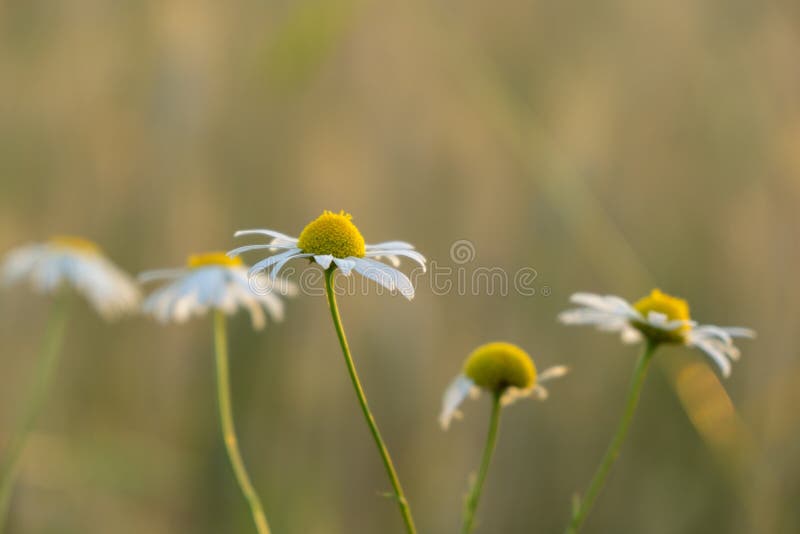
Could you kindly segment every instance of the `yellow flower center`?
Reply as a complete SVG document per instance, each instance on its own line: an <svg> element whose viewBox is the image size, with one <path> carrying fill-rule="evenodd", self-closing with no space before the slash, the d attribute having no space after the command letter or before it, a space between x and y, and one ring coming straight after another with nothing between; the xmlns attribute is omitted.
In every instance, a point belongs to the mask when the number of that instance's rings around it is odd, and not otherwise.
<svg viewBox="0 0 800 534"><path fill-rule="evenodd" d="M223 252L208 252L205 253L190 255L187 261L188 267L192 269L209 266L218 266L233 267L242 265L242 261L240 257L229 257Z"/></svg>
<svg viewBox="0 0 800 534"><path fill-rule="evenodd" d="M463 371L477 386L495 393L500 393L509 387L527 389L535 386L537 371L531 358L524 350L517 346L506 342L493 342L481 346L475 349L466 360Z"/></svg>
<svg viewBox="0 0 800 534"><path fill-rule="evenodd" d="M690 321L690 315L688 301L664 293L658 289L654 289L648 296L642 298L632 306L646 318L650 312L656 312L665 315L669 321L677 320ZM666 331L655 328L646 323L632 322L635 327L652 340L658 342L664 342L679 343L685 341L685 336L691 328L690 324L685 324L672 331Z"/></svg>
<svg viewBox="0 0 800 534"><path fill-rule="evenodd" d="M363 257L365 253L365 240L357 228L351 221L352 216L342 211L336 214L326 210L323 214L306 226L298 238L298 246L303 252L318 255L331 255L338 258L355 257Z"/></svg>
<svg viewBox="0 0 800 534"><path fill-rule="evenodd" d="M81 252L88 253L100 254L101 250L98 245L91 241L81 237L65 235L52 236L49 242L53 245Z"/></svg>

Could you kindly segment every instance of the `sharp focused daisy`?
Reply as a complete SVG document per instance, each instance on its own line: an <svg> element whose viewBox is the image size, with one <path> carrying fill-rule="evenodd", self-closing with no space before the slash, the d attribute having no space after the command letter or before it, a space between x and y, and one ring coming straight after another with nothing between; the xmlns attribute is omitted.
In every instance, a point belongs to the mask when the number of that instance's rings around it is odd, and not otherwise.
<svg viewBox="0 0 800 534"><path fill-rule="evenodd" d="M269 243L243 246L228 252L232 257L251 250L283 250L252 265L251 274L267 271L273 279L290 260L305 258L317 263L326 270L333 266L339 269L347 277L354 271L392 291L398 291L408 299L414 298L414 288L408 277L396 268L399 264L400 257L406 257L419 264L424 272L427 260L408 243L400 241L391 241L372 245L366 244L359 230L352 222L351 214L325 212L305 227L297 239L272 230L262 229L236 231L235 236L252 235L263 235L272 239ZM385 257L393 266L379 262Z"/></svg>
<svg viewBox="0 0 800 534"><path fill-rule="evenodd" d="M397 240L368 246L349 214L324 211L318 218L308 224L296 239L272 230L247 230L236 232L236 236L256 234L271 238L269 243L244 246L230 251L229 255L235 257L244 252L256 250L283 251L266 258L253 265L250 271L251 277L265 271L274 279L287 262L296 258L305 258L320 265L325 271L325 284L329 307L351 381L355 390L363 415L369 427L394 491L407 532L411 534L416 532L411 511L390 456L368 406L343 329L334 291L334 277L337 270L348 276L354 271L392 291L397 291L410 300L414 295L414 288L408 277L394 267L381 263L378 259L385 258L396 267L401 257L409 258L425 269L425 258L408 243Z"/></svg>
<svg viewBox="0 0 800 534"><path fill-rule="evenodd" d="M532 396L542 400L548 397L547 390L540 384L554 378L564 376L569 370L564 366L551 367L539 374L530 356L518 346L504 342L493 342L478 347L469 356L465 362L462 372L447 389L443 397L440 421L443 428L447 429L452 419L460 416L458 408L467 396L477 396L482 389L492 395L492 413L490 419L486 445L478 475L471 487L466 499L462 534L469 534L473 529L475 514L496 442L501 408L520 398Z"/></svg>
<svg viewBox="0 0 800 534"><path fill-rule="evenodd" d="M723 327L708 325L700 325L691 319L688 302L655 289L650 294L631 304L619 297L582 293L572 294L571 301L581 307L566 311L559 315L559 319L566 324L593 325L604 331L620 332L624 342L645 341L645 348L636 365L622 418L613 439L594 476L585 495L574 509L571 521L567 529L567 534L576 534L583 524L619 452L635 412L648 368L657 347L662 344L680 344L698 348L710 357L725 378L731 373L731 361L738 360L740 352L732 340L743 337L753 338L755 334L752 330L740 327Z"/></svg>
<svg viewBox="0 0 800 534"><path fill-rule="evenodd" d="M25 245L8 252L1 266L3 282L8 286L24 280L29 282L36 292L56 295L46 328L35 378L29 397L25 403L17 431L10 440L0 467L0 533L4 526L19 460L28 436L33 427L44 402L53 375L56 369L66 323L70 289L86 298L98 313L105 319L112 319L137 309L140 296L138 288L131 278L105 257L97 245L83 238L61 235L46 242Z"/></svg>
<svg viewBox="0 0 800 534"><path fill-rule="evenodd" d="M249 311L254 329L261 329L266 323L266 313L276 322L283 318L283 302L280 295L296 294L296 288L286 281L276 280L259 281L257 293L250 287L247 268L239 258L231 258L223 252L212 252L190 256L185 268L143 272L139 279L146 282L157 280L166 281L165 285L152 293L143 304L144 311L153 315L162 322L185 322L189 317L203 315L210 310L214 310L214 336L217 372L217 390L220 421L226 450L238 484L249 505L258 534L268 534L270 530L260 499L250 479L238 447L231 400L227 340L226 316L242 309Z"/></svg>
<svg viewBox="0 0 800 534"><path fill-rule="evenodd" d="M685 300L671 296L655 288L650 294L632 304L619 297L598 295L586 293L575 293L570 300L581 307L563 312L558 318L566 324L593 325L604 331L619 331L624 341L630 343L646 339L654 343L669 343L682 344L700 349L709 356L726 378L731 373L731 362L739 358L740 352L733 342L733 338L742 337L754 338L754 332L748 328L699 325L690 318L689 307Z"/></svg>

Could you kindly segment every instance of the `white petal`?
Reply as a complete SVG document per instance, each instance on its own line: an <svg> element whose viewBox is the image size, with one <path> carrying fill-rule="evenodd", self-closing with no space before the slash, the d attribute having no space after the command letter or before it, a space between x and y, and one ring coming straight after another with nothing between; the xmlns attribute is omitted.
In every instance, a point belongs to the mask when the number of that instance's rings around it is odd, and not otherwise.
<svg viewBox="0 0 800 534"><path fill-rule="evenodd" d="M274 250L278 248L297 248L295 247L287 247L277 246L273 244L256 244L252 245L247 245L236 248L231 250L225 254L230 257L235 257L240 255L243 253L255 250L263 250L265 249Z"/></svg>
<svg viewBox="0 0 800 534"><path fill-rule="evenodd" d="M393 250L379 251L368 251L365 256L377 258L384 257L391 257L395 258L398 256L404 256L409 258L418 263L423 269L424 273L426 270L426 258L418 252L414 250L391 249ZM395 267L397 266L393 260L392 263Z"/></svg>
<svg viewBox="0 0 800 534"><path fill-rule="evenodd" d="M341 271L343 275L348 276L350 275L356 263L354 259L350 259L334 258L333 261Z"/></svg>
<svg viewBox="0 0 800 534"><path fill-rule="evenodd" d="M333 260L333 255L314 255L314 261L318 264L324 269L327 270L330 266L330 265Z"/></svg>
<svg viewBox="0 0 800 534"><path fill-rule="evenodd" d="M414 296L414 289L412 283L403 273L392 267L368 258L352 258L355 263L355 271L365 277L375 281L391 291L397 290L410 301Z"/></svg>
<svg viewBox="0 0 800 534"><path fill-rule="evenodd" d="M710 357L718 367L725 378L729 377L731 370L731 366L730 362L718 345L708 340L694 343L694 346L700 349Z"/></svg>
<svg viewBox="0 0 800 534"><path fill-rule="evenodd" d="M537 380L538 383L545 382L553 379L562 377L569 373L569 367L562 365L547 368L538 375Z"/></svg>
<svg viewBox="0 0 800 534"><path fill-rule="evenodd" d="M389 241L376 244L367 244L365 247L366 251L385 250L411 250L415 248L414 246L409 243L401 241Z"/></svg>
<svg viewBox="0 0 800 534"><path fill-rule="evenodd" d="M300 255L301 249L295 248L266 258L258 262L251 267L249 271L251 276L257 273L268 269L275 264L276 264L287 258L291 258Z"/></svg>
<svg viewBox="0 0 800 534"><path fill-rule="evenodd" d="M469 396L471 391L474 387L473 381L463 375L459 375L448 387L445 391L442 401L442 409L439 418L440 424L444 430L448 429L451 421L454 417L458 417L459 412L458 408L465 399Z"/></svg>
<svg viewBox="0 0 800 534"><path fill-rule="evenodd" d="M242 230L235 232L234 237L238 237L246 235L264 235L278 239L283 242L292 243L297 243L297 239L282 233L266 229L251 229L247 230Z"/></svg>

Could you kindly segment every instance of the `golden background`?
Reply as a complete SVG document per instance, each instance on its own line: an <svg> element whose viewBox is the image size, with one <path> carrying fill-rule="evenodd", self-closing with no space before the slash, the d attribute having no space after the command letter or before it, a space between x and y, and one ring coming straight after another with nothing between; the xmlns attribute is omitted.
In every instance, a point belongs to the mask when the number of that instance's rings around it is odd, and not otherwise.
<svg viewBox="0 0 800 534"><path fill-rule="evenodd" d="M513 341L530 351L539 366L567 363L574 373L553 385L546 403L522 402L504 411L498 450L478 515L480 533L560 532L568 517L572 493L585 487L618 419L637 350L609 336L556 323L573 291L585 290L637 298L656 286L689 299L695 319L716 324L752 326L760 338L742 342L743 356L722 388L699 352L678 348L660 350L629 440L585 529L585 533L790 533L800 531L800 367L798 346L800 241L800 5L796 2L614 0L606 2L484 1L82 1L6 0L0 3L0 250L66 233L88 236L129 272L182 265L190 252L234 248L237 228L267 227L295 235L324 209L350 211L368 242L406 239L437 264L454 267L449 248L460 238L474 243L476 258L461 267L535 268L537 295L435 294L422 277L414 302L384 294L340 298L345 327L372 407L398 468L422 533L456 532L468 474L477 467L490 403L468 401L464 419L443 433L436 424L441 394L473 346L496 338ZM9 534L245 533L254 531L224 454L216 417L210 319L166 327L139 317L107 325L83 303L72 314L56 385L27 449L14 499ZM232 375L241 447L276 534L400 533L395 504L379 495L390 488L351 390L323 297L302 296L288 303L286 321L254 334L244 313L231 322ZM5 443L31 376L49 302L21 287L0 292L0 443Z"/></svg>

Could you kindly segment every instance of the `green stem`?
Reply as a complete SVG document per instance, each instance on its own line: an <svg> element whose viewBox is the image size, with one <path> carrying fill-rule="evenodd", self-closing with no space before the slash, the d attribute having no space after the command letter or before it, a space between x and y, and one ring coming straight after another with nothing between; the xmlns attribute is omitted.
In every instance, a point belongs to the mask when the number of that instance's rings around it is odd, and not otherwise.
<svg viewBox="0 0 800 534"><path fill-rule="evenodd" d="M356 371L341 321L333 286L333 279L335 272L335 268L326 269L326 291L331 314L350 377L365 419L368 425L382 459L384 466L392 485L405 525L408 534L415 534L416 530L408 502L404 494L389 453L384 443L374 418L368 406L367 400Z"/></svg>
<svg viewBox="0 0 800 534"><path fill-rule="evenodd" d="M217 389L220 417L225 447L238 484L250 507L254 523L259 534L269 534L270 530L258 495L252 484L244 464L239 448L235 430L231 400L226 327L226 320L223 312L217 310L214 314L214 329L217 375Z"/></svg>
<svg viewBox="0 0 800 534"><path fill-rule="evenodd" d="M18 473L19 461L30 433L34 427L37 419L43 407L57 366L66 324L68 303L66 296L61 295L56 298L51 309L44 336L35 377L22 415L19 420L16 431L11 439L7 448L0 467L0 534L4 531L14 484Z"/></svg>
<svg viewBox="0 0 800 534"><path fill-rule="evenodd" d="M499 394L494 394L492 402L492 408L486 442L479 471L476 479L472 486L465 503L465 510L462 534L470 534L474 527L474 520L480 497L495 448L497 437L500 417L501 405Z"/></svg>
<svg viewBox="0 0 800 534"><path fill-rule="evenodd" d="M636 365L629 390L623 415L616 432L590 484L585 496L575 507L570 524L566 530L566 534L577 534L585 520L605 482L610 469L619 455L621 446L624 441L633 418L649 366L654 352L658 344L648 341Z"/></svg>

